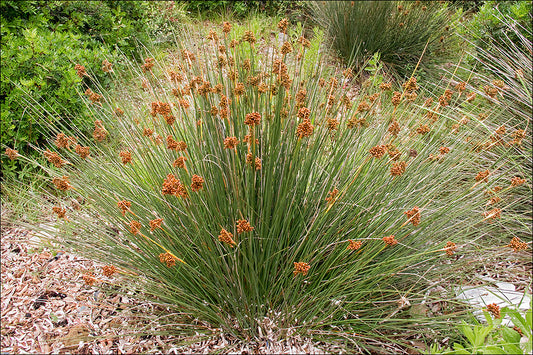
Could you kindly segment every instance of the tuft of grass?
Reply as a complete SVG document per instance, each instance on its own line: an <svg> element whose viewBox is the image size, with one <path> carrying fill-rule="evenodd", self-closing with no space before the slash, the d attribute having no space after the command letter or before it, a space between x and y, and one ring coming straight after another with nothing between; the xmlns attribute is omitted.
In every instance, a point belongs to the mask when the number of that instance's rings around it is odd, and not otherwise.
<svg viewBox="0 0 533 355"><path fill-rule="evenodd" d="M95 81L92 93L79 89L92 116L92 136L83 135L84 127L55 126L49 147L35 147L51 161L40 165L58 190L49 197L57 218L55 239L76 252L114 265L128 281L124 286L137 289L185 317L196 319L248 341L275 333L281 338L296 334L321 338L349 338L367 351L373 350L370 339L406 343L393 333L414 334L418 326L446 327L462 314L453 301L439 313L410 316L405 311L411 305L428 303L432 278L460 268L460 255L468 253L497 215L485 214L486 191L510 178L497 161L488 165L489 175L481 178L471 140L485 138L477 123L465 124L455 113L451 101L469 104L459 92L446 93L438 103L430 104L413 76L397 93L382 82L383 76L376 70L358 96L351 96L352 70L341 67L329 72L319 53L312 71L306 70L307 41L299 38L280 45L276 37L207 28L178 38L175 51L156 61L147 49L143 66L131 62L126 76L135 82L111 94ZM80 146L91 149L88 158L80 157ZM102 281L103 275L87 278L90 283ZM108 73L118 83L123 73ZM285 33L287 24L280 20L278 28ZM34 160L19 155L24 162L40 164ZM34 103L33 110L45 112Z"/></svg>
<svg viewBox="0 0 533 355"><path fill-rule="evenodd" d="M451 15L448 7L437 2L389 1L317 1L310 4L317 21L326 29L334 49L350 66L360 69L369 58L378 52L390 72L403 79L410 76L418 61L423 56L421 69L427 69L436 64L445 62L450 53L450 47L454 46L453 25L455 17Z"/></svg>

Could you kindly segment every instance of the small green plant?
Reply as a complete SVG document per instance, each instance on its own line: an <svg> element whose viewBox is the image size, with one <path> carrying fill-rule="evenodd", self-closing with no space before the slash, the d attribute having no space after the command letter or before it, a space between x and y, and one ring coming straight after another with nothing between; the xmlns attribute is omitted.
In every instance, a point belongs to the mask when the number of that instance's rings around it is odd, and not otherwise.
<svg viewBox="0 0 533 355"><path fill-rule="evenodd" d="M449 349L439 349L436 344L432 345L430 349L430 354L530 354L532 350L532 339L533 335L532 322L533 322L531 304L529 309L522 314L519 310L506 307L499 309L498 305L492 304L488 306L489 311L484 309L483 314L486 320L486 325L480 323L475 320L475 324L468 324L464 320L458 329L465 338L466 343L453 343L453 350ZM511 320L512 326L502 325L502 320L508 316Z"/></svg>

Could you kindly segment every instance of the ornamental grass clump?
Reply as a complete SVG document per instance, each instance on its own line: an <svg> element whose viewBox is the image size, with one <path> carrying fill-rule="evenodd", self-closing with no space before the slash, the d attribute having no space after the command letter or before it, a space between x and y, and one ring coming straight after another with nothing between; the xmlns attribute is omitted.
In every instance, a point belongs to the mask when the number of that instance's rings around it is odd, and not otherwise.
<svg viewBox="0 0 533 355"><path fill-rule="evenodd" d="M432 65L445 62L451 52L449 48L455 46L451 24L455 18L442 2L418 1L312 1L310 6L315 17L328 34L333 48L345 62L349 63L359 70L367 60L371 58L375 53L379 53L382 61L386 64L389 70L403 78L408 78L425 50L422 60L422 67L428 68Z"/></svg>
<svg viewBox="0 0 533 355"><path fill-rule="evenodd" d="M406 317L401 311L408 302L422 301L432 275L446 275L447 267L454 267L455 256L466 252L487 226L483 213L485 191L508 177L489 175L486 183L476 185L477 170L470 165L476 155L467 139L478 132L467 127L455 133L451 127L458 118L448 106L431 107L434 117L428 119L423 90L411 79L395 100L390 90L382 90L376 80L357 96L351 96L348 86L339 86L345 67L329 75L320 59L312 73L301 71L306 53L305 41L294 41L289 52L250 31L237 37L226 23L212 34L186 35L166 57L130 67L133 83L112 94L95 83L101 100L84 99L93 116L94 136L84 136L77 127L56 127L56 131L75 136L80 146L90 148L90 154L81 158L72 147L47 146L66 163L42 166L57 188L50 199L68 211L57 223L58 240L74 251L120 269L124 287L137 288L182 316L249 340L274 331L280 338L296 333L314 337L393 338L393 332L410 329L415 322L443 322L456 316L452 307L430 321ZM85 201L79 210L70 207L73 198ZM429 128L424 135L416 132L421 123ZM117 70L107 74L126 83ZM417 92L419 97L409 101L405 95ZM118 107L124 114L114 114Z"/></svg>

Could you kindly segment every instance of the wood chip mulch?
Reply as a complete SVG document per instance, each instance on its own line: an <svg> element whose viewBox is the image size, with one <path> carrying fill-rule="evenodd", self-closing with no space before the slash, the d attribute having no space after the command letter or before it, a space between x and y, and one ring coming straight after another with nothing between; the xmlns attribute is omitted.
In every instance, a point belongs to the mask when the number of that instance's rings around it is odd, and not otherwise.
<svg viewBox="0 0 533 355"><path fill-rule="evenodd" d="M273 339L247 345L221 333L208 338L204 336L192 337L149 335L135 331L139 326L139 314L150 315L157 306L138 299L117 287L117 292L101 292L98 287L86 285L83 276L88 272L98 273L103 264L74 255L40 246L34 233L21 228L1 226L1 352L14 353L62 354L67 353L96 354L169 353L211 353L215 351L238 353L340 353L340 347L315 342L297 337L278 342ZM112 284L114 278L103 278Z"/></svg>

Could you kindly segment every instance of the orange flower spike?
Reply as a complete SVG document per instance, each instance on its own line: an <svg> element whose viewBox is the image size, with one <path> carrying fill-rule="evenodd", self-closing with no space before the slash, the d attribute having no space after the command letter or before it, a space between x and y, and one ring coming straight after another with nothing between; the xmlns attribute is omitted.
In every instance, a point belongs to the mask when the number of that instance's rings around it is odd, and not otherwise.
<svg viewBox="0 0 533 355"><path fill-rule="evenodd" d="M222 229L218 237L219 241L229 244L232 249L236 244L236 243L233 239L233 234L224 229Z"/></svg>
<svg viewBox="0 0 533 355"><path fill-rule="evenodd" d="M455 243L450 241L448 241L445 248L444 249L446 253L448 256L452 256L457 249L457 247Z"/></svg>
<svg viewBox="0 0 533 355"><path fill-rule="evenodd" d="M294 270L293 272L294 276L299 275L297 274L307 275L308 272L310 268L310 266L308 263L304 262L294 262Z"/></svg>
<svg viewBox="0 0 533 355"><path fill-rule="evenodd" d="M150 227L150 231L152 232L156 229L162 229L161 225L163 221L162 217L157 219L151 220L149 223Z"/></svg>
<svg viewBox="0 0 533 355"><path fill-rule="evenodd" d="M237 232L238 234L251 231L254 230L254 229L246 219L241 219L237 221Z"/></svg>
<svg viewBox="0 0 533 355"><path fill-rule="evenodd" d="M511 248L515 251L513 252L519 252L519 251L528 249L528 244L524 242L523 242L517 237L513 237L509 244L506 246Z"/></svg>
<svg viewBox="0 0 533 355"><path fill-rule="evenodd" d="M399 243L398 242L397 240L396 240L394 235L389 235L391 236L383 237L382 239L385 243L385 244L389 246L393 246Z"/></svg>
<svg viewBox="0 0 533 355"><path fill-rule="evenodd" d="M347 246L347 250L357 250L361 248L362 244L362 242L360 241L355 241L350 239L349 241L349 245Z"/></svg>
<svg viewBox="0 0 533 355"><path fill-rule="evenodd" d="M5 153L11 161L12 160L16 160L19 155L17 150L9 149L11 148L6 148Z"/></svg>
<svg viewBox="0 0 533 355"><path fill-rule="evenodd" d="M487 305L487 311L495 318L501 318L500 312L500 308L496 303L492 303L492 304Z"/></svg>
<svg viewBox="0 0 533 355"><path fill-rule="evenodd" d="M102 267L102 271L105 277L110 277L114 274L118 272L117 268L115 266L111 265L106 265Z"/></svg>
<svg viewBox="0 0 533 355"><path fill-rule="evenodd" d="M409 222L410 222L414 225L412 226L418 226L420 222L421 218L419 207L415 206L412 210L404 212L408 219L408 221L404 223L404 225Z"/></svg>

